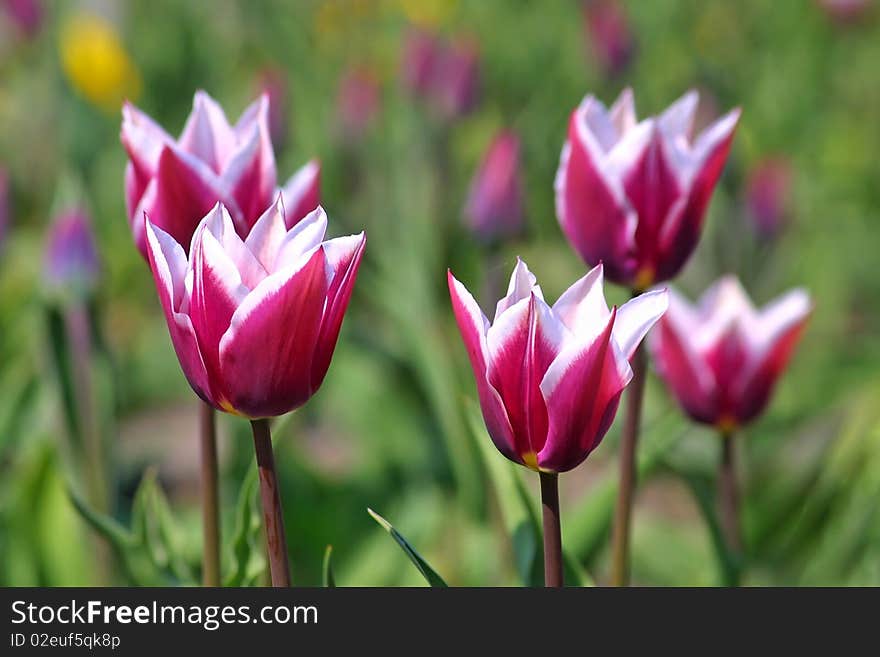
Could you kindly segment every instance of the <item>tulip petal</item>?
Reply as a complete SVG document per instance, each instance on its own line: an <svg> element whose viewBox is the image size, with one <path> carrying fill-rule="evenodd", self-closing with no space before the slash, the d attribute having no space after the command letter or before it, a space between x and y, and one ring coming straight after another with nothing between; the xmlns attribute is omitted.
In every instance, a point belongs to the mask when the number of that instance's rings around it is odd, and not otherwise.
<svg viewBox="0 0 880 657"><path fill-rule="evenodd" d="M603 265L600 263L568 288L559 298L553 307L553 311L567 327L570 332L577 338L588 332L593 332L597 326L604 326L610 312L604 294L603 286L604 282Z"/></svg>
<svg viewBox="0 0 880 657"><path fill-rule="evenodd" d="M319 206L298 223L288 230L278 249L273 267L277 269L294 260L317 246L324 238L327 226L327 217L323 208Z"/></svg>
<svg viewBox="0 0 880 657"><path fill-rule="evenodd" d="M245 240L246 247L256 258L267 272L274 272L276 259L280 248L287 235L287 231L284 221L284 205L279 194L274 203L266 209L256 222ZM317 245L312 244L310 249Z"/></svg>
<svg viewBox="0 0 880 657"><path fill-rule="evenodd" d="M637 118L633 91L630 87L626 87L621 93L610 109L611 121L615 127L618 139L637 125Z"/></svg>
<svg viewBox="0 0 880 657"><path fill-rule="evenodd" d="M699 98L699 94L694 90L690 90L669 106L660 116L658 122L660 128L669 140L687 140L692 129Z"/></svg>
<svg viewBox="0 0 880 657"><path fill-rule="evenodd" d="M189 316L176 310L186 303L184 297L185 291L184 278L187 265L186 256L179 244L167 233L147 221L145 228L147 254L167 323L172 343L184 374L191 387L204 400L212 404L213 397L206 367L201 355L193 326Z"/></svg>
<svg viewBox="0 0 880 657"><path fill-rule="evenodd" d="M501 314L520 301L529 297L534 291L539 298L543 298L542 292L537 284L537 279L528 268L525 262L518 257L517 262L511 276L507 291L507 295L497 302L495 316L494 320L497 321Z"/></svg>
<svg viewBox="0 0 880 657"><path fill-rule="evenodd" d="M327 288L324 250L318 248L294 264L268 277L246 297L233 315L228 329L220 341L220 365L224 382L225 404L236 412L251 418L269 417L285 413L305 403L312 393L310 374L324 307Z"/></svg>
<svg viewBox="0 0 880 657"><path fill-rule="evenodd" d="M173 138L146 114L129 102L125 102L122 109L123 118L120 139L139 177L142 181L150 178L155 175L162 149L167 145L175 143Z"/></svg>
<svg viewBox="0 0 880 657"><path fill-rule="evenodd" d="M311 381L311 390L318 390L328 370L351 294L366 244L366 234L362 234L332 239L323 244L327 267L328 278L327 303L322 318L317 341L317 345L312 366Z"/></svg>
<svg viewBox="0 0 880 657"><path fill-rule="evenodd" d="M618 311L613 333L613 338L623 354L627 359L631 359L639 344L648 332L666 311L668 307L668 295L666 290L655 290L640 295L623 304Z"/></svg>
<svg viewBox="0 0 880 657"><path fill-rule="evenodd" d="M240 276L242 282L248 290L254 289L269 273L253 253L245 242L238 236L231 216L225 207L218 203L212 211L205 217L194 235L190 252L194 252L195 244L200 238L200 232L203 230L211 233L234 264Z"/></svg>
<svg viewBox="0 0 880 657"><path fill-rule="evenodd" d="M514 443L519 454L537 454L543 446L547 433L548 420L547 409L539 387L544 374L557 355L568 334L563 325L553 314L549 306L533 292L528 297L520 300L499 316L486 333L488 381L499 394L506 410L514 435Z"/></svg>
<svg viewBox="0 0 880 657"><path fill-rule="evenodd" d="M597 335L569 345L551 364L540 385L550 419L546 443L537 456L540 469L557 472L567 471L578 465L598 445L613 420L621 392L632 377L632 371L625 357L618 350L612 336L616 313L615 308Z"/></svg>
<svg viewBox="0 0 880 657"><path fill-rule="evenodd" d="M188 118L178 143L180 148L207 164L218 175L224 170L227 159L235 146L236 140L222 107L203 90L199 90L194 94L193 109Z"/></svg>
<svg viewBox="0 0 880 657"><path fill-rule="evenodd" d="M318 207L320 200L320 174L321 170L320 163L316 160L311 160L297 171L285 184L282 190L282 195L284 199L286 210L285 220L288 228L293 227L311 212Z"/></svg>
<svg viewBox="0 0 880 657"><path fill-rule="evenodd" d="M447 278L454 314L465 345L474 374L481 408L488 432L497 449L507 458L518 463L522 463L521 457L514 443L513 432L505 409L498 393L489 383L487 376L487 355L486 334L490 323L470 293L449 271Z"/></svg>
<svg viewBox="0 0 880 657"><path fill-rule="evenodd" d="M125 167L124 180L126 209L130 223L150 180L138 174L137 170L130 160Z"/></svg>

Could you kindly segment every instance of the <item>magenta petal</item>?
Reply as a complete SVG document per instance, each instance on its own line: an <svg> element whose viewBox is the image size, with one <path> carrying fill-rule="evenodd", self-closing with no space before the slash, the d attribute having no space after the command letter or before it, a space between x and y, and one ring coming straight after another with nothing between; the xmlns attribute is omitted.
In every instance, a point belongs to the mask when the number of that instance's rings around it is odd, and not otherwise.
<svg viewBox="0 0 880 657"><path fill-rule="evenodd" d="M216 238L207 228L207 218L194 241L191 257L193 273L192 295L188 314L191 318L205 363L213 379L220 381L219 348L220 340L229 327L232 316L248 292L235 265ZM214 212L223 211L218 207Z"/></svg>
<svg viewBox="0 0 880 657"><path fill-rule="evenodd" d="M713 425L718 419L721 411L719 394L714 377L700 358L689 350L688 344L689 336L681 334L673 317L664 317L658 324L651 337L651 344L654 360L660 374L686 412L697 421Z"/></svg>
<svg viewBox="0 0 880 657"><path fill-rule="evenodd" d="M578 127L579 113L577 109L570 119L568 139L564 147L556 180L556 207L558 219L567 238L586 263L593 265L604 262L606 275L612 280L625 282L633 275L635 266L631 256L631 249L628 242L626 208L617 200L599 171L600 164L595 162Z"/></svg>
<svg viewBox="0 0 880 657"><path fill-rule="evenodd" d="M273 200L276 183L274 156L267 134L268 129L262 121L254 126L250 135L244 140L240 149L232 156L222 177L229 190L229 195L234 198L241 213L238 223L240 235L245 238L254 224Z"/></svg>
<svg viewBox="0 0 880 657"><path fill-rule="evenodd" d="M731 122L728 132L709 148L699 169L690 185L686 200L679 215L672 217L659 235L659 252L655 281L669 280L677 274L689 258L698 241L710 199L727 160L740 111L734 110L729 116L719 120Z"/></svg>
<svg viewBox="0 0 880 657"><path fill-rule="evenodd" d="M254 418L282 415L304 404L314 391L311 385L311 371L327 290L324 248L318 248L301 267L294 266L267 278L248 295L233 315L230 327L220 342L220 362L226 398L223 403L236 412Z"/></svg>
<svg viewBox="0 0 880 657"><path fill-rule="evenodd" d="M653 263L658 237L674 206L682 194L682 189L676 174L667 157L661 129L654 123L649 141L631 169L627 173L623 181L627 196L639 218L636 230L635 237L640 264Z"/></svg>
<svg viewBox="0 0 880 657"><path fill-rule="evenodd" d="M209 171L199 168L198 164L171 148L165 147L160 157L156 179L156 195L150 207L146 209L152 223L167 232L180 244L189 246L196 228L201 220L213 207L219 201L223 200L215 179L213 181Z"/></svg>
<svg viewBox="0 0 880 657"><path fill-rule="evenodd" d="M286 211L285 218L287 227L291 228L319 206L320 202L320 174L321 170L320 163L316 160L311 160L293 175L284 186L282 193L283 200Z"/></svg>
<svg viewBox="0 0 880 657"><path fill-rule="evenodd" d="M173 144L174 140L156 123L147 115L130 103L126 102L122 110L123 119L120 138L132 164L141 180L146 180L155 175L161 151L166 145Z"/></svg>
<svg viewBox="0 0 880 657"><path fill-rule="evenodd" d="M184 280L186 265L186 257L180 245L175 242L171 236L148 222L145 228L148 258L165 316L173 346L186 379L197 394L208 403L215 403L206 368L199 349L192 323L188 315L176 311L182 304L185 291Z"/></svg>
<svg viewBox="0 0 880 657"><path fill-rule="evenodd" d="M139 175L132 162L128 162L125 169L124 179L126 210L130 221L131 220L145 191L149 183L149 179Z"/></svg>
<svg viewBox="0 0 880 657"><path fill-rule="evenodd" d="M323 245L327 259L327 266L332 276L327 293L327 303L320 326L311 374L311 387L313 391L319 388L327 372L337 341L346 309L348 305L366 244L366 236L362 232L360 235L330 240Z"/></svg>
<svg viewBox="0 0 880 657"><path fill-rule="evenodd" d="M485 335L488 328L488 321L467 289L448 272L448 283L453 310L474 372L481 409L488 432L497 449L507 458L518 463L524 463L514 444L513 433L507 415L497 391L489 383L487 377L486 350L487 352Z"/></svg>
<svg viewBox="0 0 880 657"><path fill-rule="evenodd" d="M742 396L734 415L741 424L748 422L762 412L768 402L777 381L780 375L788 363L796 345L805 328L808 317L806 315L781 334L763 356L758 366L743 380Z"/></svg>
<svg viewBox="0 0 880 657"><path fill-rule="evenodd" d="M633 375L624 356L617 350L611 337L616 315L615 308L608 318L605 328L594 340L569 347L554 361L541 384L541 391L545 398L550 422L546 443L538 455L538 464L541 469L556 472L567 471L579 465L599 443L613 420L621 392Z"/></svg>
<svg viewBox="0 0 880 657"><path fill-rule="evenodd" d="M537 454L543 446L546 439L548 424L547 408L539 387L546 371L558 353L564 337L559 324L544 301L533 292L528 297L516 303L498 317L487 333L487 375L489 382L501 397L514 433L514 443L520 455Z"/></svg>

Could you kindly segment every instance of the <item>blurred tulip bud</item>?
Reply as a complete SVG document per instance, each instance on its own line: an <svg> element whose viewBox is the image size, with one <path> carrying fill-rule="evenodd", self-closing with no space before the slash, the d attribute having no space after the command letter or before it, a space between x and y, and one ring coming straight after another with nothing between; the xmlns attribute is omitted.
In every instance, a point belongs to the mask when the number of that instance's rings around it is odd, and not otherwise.
<svg viewBox="0 0 880 657"><path fill-rule="evenodd" d="M690 134L698 99L697 92L689 92L658 116L637 121L632 90L626 89L609 110L593 96L588 96L572 114L555 181L557 217L569 242L588 264L604 263L609 279L638 291L675 276L686 262L697 244L710 198L726 161L740 113L739 108L729 112L692 139Z"/></svg>
<svg viewBox="0 0 880 657"><path fill-rule="evenodd" d="M60 49L63 68L72 86L91 103L108 112L116 112L125 99L133 99L139 95L141 84L140 74L129 56L113 24L99 16L88 13L79 13L66 21L61 30Z"/></svg>
<svg viewBox="0 0 880 657"><path fill-rule="evenodd" d="M520 141L517 135L506 130L495 137L484 157L483 161L472 182L465 212L467 223L474 234L482 241L490 242L502 237L513 235L521 231L523 224L523 195L520 165Z"/></svg>
<svg viewBox="0 0 880 657"><path fill-rule="evenodd" d="M362 139L378 113L380 108L380 89L378 80L372 72L363 68L355 67L346 72L340 80L336 101L336 108L337 124L342 137L347 141L358 141Z"/></svg>
<svg viewBox="0 0 880 657"><path fill-rule="evenodd" d="M757 235L765 239L773 239L784 226L787 216L791 184L791 168L787 160L780 158L762 160L751 170L746 184L745 197L748 212Z"/></svg>
<svg viewBox="0 0 880 657"><path fill-rule="evenodd" d="M441 45L437 36L423 30L411 28L405 37L403 57L401 64L401 74L403 83L406 89L416 98L423 99L429 95L434 86L435 72L440 54Z"/></svg>
<svg viewBox="0 0 880 657"><path fill-rule="evenodd" d="M443 52L438 64L434 92L438 108L442 116L447 119L458 118L472 111L479 101L480 81L479 52L475 43L469 40L461 39L449 45Z"/></svg>
<svg viewBox="0 0 880 657"><path fill-rule="evenodd" d="M290 229L285 218L280 198L257 221L244 241L237 233L231 214L219 203L202 219L194 235L189 256L175 238L147 219L146 229L149 260L174 347L185 375L195 392L214 408L254 419L280 415L303 405L320 387L329 366L365 245L364 233L324 241L327 217L320 207Z"/></svg>
<svg viewBox="0 0 880 657"><path fill-rule="evenodd" d="M286 77L283 70L275 67L266 67L260 71L257 78L258 94L265 94L268 98L268 121L269 131L273 145L276 149L280 149L286 141L288 124L287 120L290 109L288 86Z"/></svg>
<svg viewBox="0 0 880 657"><path fill-rule="evenodd" d="M235 125L229 123L221 106L205 92L197 91L192 110L180 138L176 140L148 116L129 103L124 105L121 140L130 158L125 173L126 198L130 224L137 247L146 258L145 212L155 226L171 234L187 251L197 225L218 201L224 203L240 236L248 235L253 225L277 195L275 158L269 128L269 96L264 94L247 108ZM311 174L300 179L298 171L284 187L288 221L295 222L318 205L318 166L310 165ZM302 198L305 205L302 215L294 215Z"/></svg>
<svg viewBox="0 0 880 657"><path fill-rule="evenodd" d="M619 0L587 0L584 4L584 20L592 52L605 76L611 78L620 74L629 66L635 50L635 42L624 7Z"/></svg>
<svg viewBox="0 0 880 657"><path fill-rule="evenodd" d="M44 14L42 4L40 0L0 0L0 6L8 18L16 27L20 33L25 38L30 39L35 37L39 31L43 23Z"/></svg>
<svg viewBox="0 0 880 657"><path fill-rule="evenodd" d="M44 258L44 279L47 289L54 295L64 296L87 297L94 293L100 278L100 263L89 216L80 208L65 211L57 216L48 234Z"/></svg>
<svg viewBox="0 0 880 657"><path fill-rule="evenodd" d="M518 260L508 287L508 295L499 301L491 324L466 288L449 273L448 281L454 312L471 362L483 415L490 436L501 453L514 462L545 472L564 472L577 466L597 447L613 421L621 393L634 375L628 361L650 328L666 310L667 296L664 290L639 295L619 308L609 310L604 297L602 265L598 266L564 292L552 307L545 302L539 284L523 262Z"/></svg>
<svg viewBox="0 0 880 657"><path fill-rule="evenodd" d="M783 371L804 328L812 307L809 296L804 290L796 289L775 300L760 310L756 309L735 277L727 276L708 289L695 307L671 289L668 311L652 334L650 344L659 373L686 413L697 422L715 426L726 433L755 419L766 407L777 379Z"/></svg>
<svg viewBox="0 0 880 657"><path fill-rule="evenodd" d="M817 0L820 6L831 20L840 25L852 25L860 22L867 17L873 8L873 0Z"/></svg>

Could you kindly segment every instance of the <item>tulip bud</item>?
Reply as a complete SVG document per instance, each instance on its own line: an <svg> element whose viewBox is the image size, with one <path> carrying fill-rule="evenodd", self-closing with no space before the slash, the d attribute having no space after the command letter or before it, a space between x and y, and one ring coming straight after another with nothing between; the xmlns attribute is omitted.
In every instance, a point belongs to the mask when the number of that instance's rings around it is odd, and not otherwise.
<svg viewBox="0 0 880 657"><path fill-rule="evenodd" d="M819 4L829 18L840 26L853 25L860 22L869 14L872 9L872 0L819 0Z"/></svg>
<svg viewBox="0 0 880 657"><path fill-rule="evenodd" d="M669 309L652 334L650 344L659 373L686 413L697 422L714 426L726 433L751 421L765 409L778 378L784 369L803 330L812 307L808 294L802 289L793 290L760 309L756 309L735 277L729 275L713 285L694 306L674 291L670 291Z"/></svg>
<svg viewBox="0 0 880 657"><path fill-rule="evenodd" d="M587 0L584 5L584 20L592 52L605 76L611 78L621 74L629 65L635 50L634 40L623 4L617 0Z"/></svg>
<svg viewBox="0 0 880 657"><path fill-rule="evenodd" d="M423 30L411 29L405 38L403 55L401 65L401 76L405 88L416 98L423 99L429 95L433 89L435 77L435 71L440 54L440 44L436 36Z"/></svg>
<svg viewBox="0 0 880 657"><path fill-rule="evenodd" d="M442 117L448 120L458 118L472 111L476 106L479 99L480 74L479 67L479 54L475 43L469 40L458 40L447 47L443 52L437 66L434 92L438 109Z"/></svg>
<svg viewBox="0 0 880 657"><path fill-rule="evenodd" d="M785 159L768 159L759 163L749 174L745 194L746 205L756 233L764 239L772 239L778 234L787 218L787 214L791 181L791 168Z"/></svg>
<svg viewBox="0 0 880 657"><path fill-rule="evenodd" d="M100 263L89 218L82 209L73 209L61 213L55 220L48 235L44 259L44 280L49 291L55 294L88 297L93 293L98 284L100 273Z"/></svg>
<svg viewBox="0 0 880 657"><path fill-rule="evenodd" d="M253 419L281 415L303 405L319 388L327 372L366 242L363 234L323 241L328 218L320 207L289 229L280 197L257 221L249 234L242 240L227 209L219 203L198 225L189 255L174 237L147 219L145 228L149 260L174 347L185 375L195 392L214 408Z"/></svg>
<svg viewBox="0 0 880 657"><path fill-rule="evenodd" d="M42 5L40 0L0 0L0 9L4 10L7 17L16 27L23 37L30 39L34 38L39 31L43 23L44 14Z"/></svg>
<svg viewBox="0 0 880 657"><path fill-rule="evenodd" d="M501 237L516 234L522 229L523 219L523 206L520 164L520 141L516 134L506 131L497 135L491 144L479 169L473 179L465 211L465 215L470 228L479 239L489 242Z"/></svg>
<svg viewBox="0 0 880 657"><path fill-rule="evenodd" d="M698 98L695 92L688 93L658 116L637 121L632 91L627 88L609 110L593 96L588 96L572 114L555 181L557 217L568 240L587 264L603 262L609 279L638 291L675 276L686 262L698 241L709 200L725 163L740 113L738 108L720 118L694 139L689 136Z"/></svg>
<svg viewBox="0 0 880 657"><path fill-rule="evenodd" d="M524 263L518 260L508 287L508 294L499 301L491 324L466 288L449 273L448 282L454 311L475 375L480 404L489 435L501 453L514 462L544 472L563 472L578 466L600 442L613 421L621 394L633 375L628 361L647 332L667 308L666 291L649 292L609 311L603 293L603 272L601 264L567 289L551 308L544 300L542 290Z"/></svg>
<svg viewBox="0 0 880 657"><path fill-rule="evenodd" d="M381 98L378 80L370 71L362 68L353 68L345 73L340 82L336 100L336 120L342 137L347 141L359 141L363 138L378 112Z"/></svg>

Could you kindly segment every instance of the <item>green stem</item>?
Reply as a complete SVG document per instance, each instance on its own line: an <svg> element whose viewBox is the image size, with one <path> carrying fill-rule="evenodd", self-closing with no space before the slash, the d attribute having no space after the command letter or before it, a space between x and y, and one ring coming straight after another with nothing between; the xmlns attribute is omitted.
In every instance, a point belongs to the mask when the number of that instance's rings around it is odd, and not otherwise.
<svg viewBox="0 0 880 657"><path fill-rule="evenodd" d="M736 467L734 435L730 433L722 433L720 437L721 443L721 455L718 478L718 493L720 522L724 538L730 552L738 564L741 560L743 548L739 522L739 493L736 472ZM738 575L733 583L731 584L738 585Z"/></svg>
<svg viewBox="0 0 880 657"><path fill-rule="evenodd" d="M218 458L217 451L215 410L208 404L200 400L200 432L201 473L203 529L203 585L209 587L220 586L220 544L219 493Z"/></svg>
<svg viewBox="0 0 880 657"><path fill-rule="evenodd" d="M539 472L541 489L543 525L544 570L546 587L563 587L563 564L558 489L558 473Z"/></svg>
<svg viewBox="0 0 880 657"><path fill-rule="evenodd" d="M284 527L282 510L268 419L251 420L259 476L261 497L271 580L273 587L289 587L291 583L286 537Z"/></svg>
<svg viewBox="0 0 880 657"><path fill-rule="evenodd" d="M612 586L628 586L630 579L629 551L633 500L636 483L636 453L646 375L646 355L641 344L637 349L632 360L633 377L628 389L627 405L621 440L620 465L620 477L613 530L612 549Z"/></svg>

